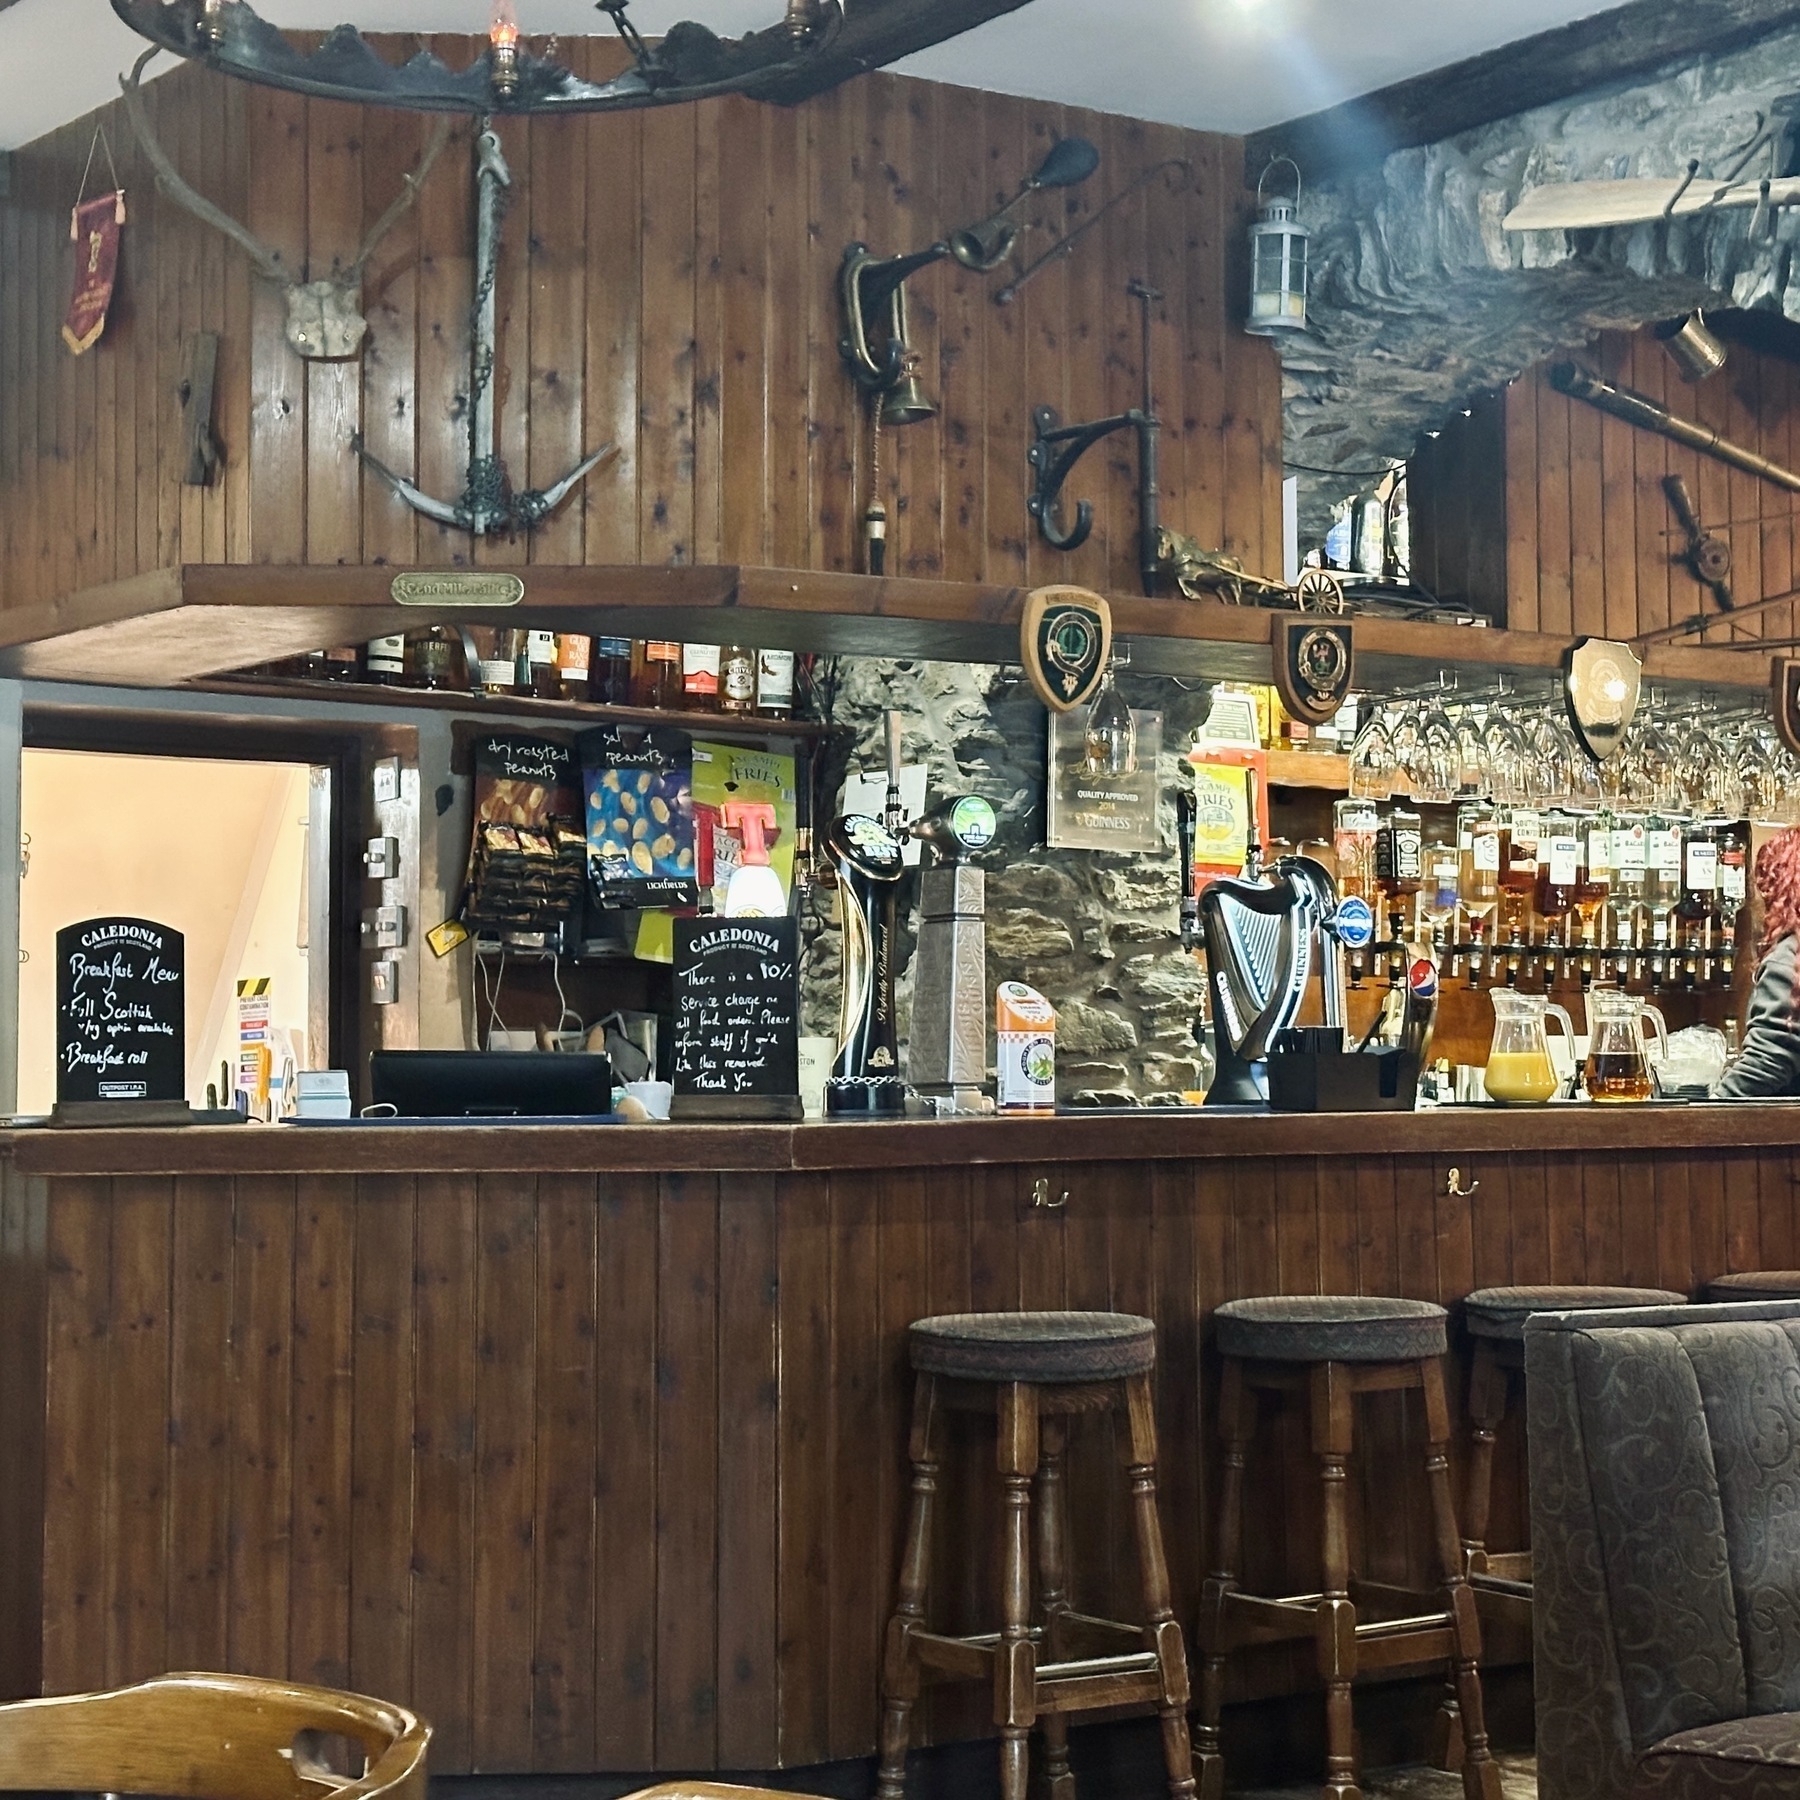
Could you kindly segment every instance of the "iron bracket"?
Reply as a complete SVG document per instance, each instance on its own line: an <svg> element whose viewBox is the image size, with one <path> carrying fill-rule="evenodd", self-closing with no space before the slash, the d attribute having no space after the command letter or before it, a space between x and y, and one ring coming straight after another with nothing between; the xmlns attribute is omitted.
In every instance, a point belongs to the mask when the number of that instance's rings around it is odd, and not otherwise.
<svg viewBox="0 0 1800 1800"><path fill-rule="evenodd" d="M1139 565L1143 593L1153 596L1158 569L1159 507L1158 446L1161 423L1155 414L1151 377L1150 308L1160 293L1134 278L1126 289L1142 306L1143 404L1107 418L1077 425L1059 425L1057 411L1047 405L1033 409L1034 438L1027 454L1036 479L1026 505L1045 541L1058 551L1073 551L1086 541L1093 526L1093 508L1088 500L1078 500L1075 523L1066 529L1060 519L1060 496L1065 483L1086 451L1116 431L1133 427L1138 439Z"/></svg>

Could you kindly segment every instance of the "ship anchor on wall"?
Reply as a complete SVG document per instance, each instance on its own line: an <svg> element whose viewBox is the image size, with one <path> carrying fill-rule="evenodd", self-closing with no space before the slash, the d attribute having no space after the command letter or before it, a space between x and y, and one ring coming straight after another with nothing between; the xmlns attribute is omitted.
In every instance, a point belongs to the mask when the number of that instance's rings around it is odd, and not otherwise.
<svg viewBox="0 0 1800 1800"><path fill-rule="evenodd" d="M499 452L494 390L496 327L495 287L503 218L511 178L496 131L486 122L475 138L477 202L476 284L471 316L471 359L469 401L470 456L463 494L454 502L435 499L367 452L360 433L351 436L351 449L410 507L433 520L483 536L532 528L551 513L587 474L619 454L612 442L599 447L547 488L512 493Z"/></svg>

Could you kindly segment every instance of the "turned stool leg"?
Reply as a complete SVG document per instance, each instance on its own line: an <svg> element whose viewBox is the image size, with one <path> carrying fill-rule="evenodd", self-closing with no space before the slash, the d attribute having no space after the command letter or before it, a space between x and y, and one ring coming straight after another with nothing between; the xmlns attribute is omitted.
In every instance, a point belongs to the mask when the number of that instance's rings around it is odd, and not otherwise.
<svg viewBox="0 0 1800 1800"><path fill-rule="evenodd" d="M1064 1479L1066 1428L1061 1417L1044 1418L1040 1425L1040 1457L1035 1509L1038 1538L1039 1608L1045 1661L1061 1661L1065 1655L1064 1616L1071 1610L1067 1589L1067 1497ZM1066 1715L1054 1712L1042 1720L1049 1800L1075 1800L1075 1785L1068 1758L1068 1723Z"/></svg>
<svg viewBox="0 0 1800 1800"><path fill-rule="evenodd" d="M1001 1384L998 1393L998 1468L1002 1482L1001 1639L994 1665L996 1722L1001 1732L1001 1800L1026 1800L1029 1733L1036 1720L1035 1649L1030 1636L1031 1585L1029 1561L1030 1489L1038 1464L1038 1400L1035 1388L1025 1383Z"/></svg>
<svg viewBox="0 0 1800 1800"><path fill-rule="evenodd" d="M910 1510L896 1608L886 1634L883 1676L884 1709L881 1729L877 1800L902 1800L912 1709L919 1695L920 1673L910 1634L923 1623L929 1564L932 1518L938 1482L936 1384L931 1374L917 1377L909 1449L912 1470Z"/></svg>
<svg viewBox="0 0 1800 1800"><path fill-rule="evenodd" d="M1321 1363L1312 1370L1310 1404L1313 1451L1318 1458L1322 1493L1322 1598L1316 1615L1315 1648L1320 1676L1325 1685L1327 1742L1325 1793L1330 1800L1361 1800L1357 1779L1352 1687L1357 1668L1356 1612L1349 1594L1349 1537L1346 1466L1353 1440L1353 1395L1337 1364Z"/></svg>
<svg viewBox="0 0 1800 1800"><path fill-rule="evenodd" d="M1199 1617L1200 1678L1194 1748L1201 1800L1222 1800L1224 1772L1219 1733L1227 1655L1230 1647L1226 1616L1227 1599L1236 1584L1242 1532L1242 1497L1246 1450L1254 1429L1256 1400L1242 1381L1241 1368L1236 1359L1224 1359L1219 1398L1219 1431L1224 1448L1218 1528L1213 1551L1213 1567L1204 1584Z"/></svg>
<svg viewBox="0 0 1800 1800"><path fill-rule="evenodd" d="M1127 1469L1144 1607L1146 1641L1157 1653L1161 1682L1160 1721L1171 1800L1193 1800L1196 1786L1187 1719L1189 1688L1181 1631L1173 1615L1169 1579L1156 1501L1156 1441L1152 1388L1148 1374L1130 1376L1125 1383L1128 1422Z"/></svg>
<svg viewBox="0 0 1800 1800"><path fill-rule="evenodd" d="M1492 1485L1492 1466L1497 1432L1507 1410L1509 1376L1499 1363L1490 1339L1479 1337L1475 1339L1469 1395L1471 1446L1462 1536L1465 1569L1474 1574L1486 1569L1485 1541L1490 1517Z"/></svg>
<svg viewBox="0 0 1800 1800"><path fill-rule="evenodd" d="M1447 1454L1450 1424L1441 1364L1435 1359L1420 1364L1427 1421L1426 1469L1432 1515L1434 1544L1441 1571L1453 1637L1453 1672L1457 1692L1462 1753L1461 1770L1465 1800L1502 1800L1500 1773L1488 1743L1479 1671L1480 1635L1474 1596L1464 1571L1452 1500Z"/></svg>

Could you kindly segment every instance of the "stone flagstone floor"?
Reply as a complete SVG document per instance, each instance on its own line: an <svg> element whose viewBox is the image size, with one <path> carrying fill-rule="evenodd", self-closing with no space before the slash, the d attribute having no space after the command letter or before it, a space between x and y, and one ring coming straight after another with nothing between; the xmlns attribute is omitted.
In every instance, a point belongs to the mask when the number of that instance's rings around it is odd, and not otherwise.
<svg viewBox="0 0 1800 1800"><path fill-rule="evenodd" d="M1462 1800L1462 1785L1459 1777L1426 1767L1406 1767L1366 1771L1362 1783L1363 1800ZM1538 1800L1534 1757L1501 1755L1500 1760L1505 1800ZM1304 1783L1281 1788L1232 1791L1227 1800L1302 1800L1319 1792L1318 1783Z"/></svg>

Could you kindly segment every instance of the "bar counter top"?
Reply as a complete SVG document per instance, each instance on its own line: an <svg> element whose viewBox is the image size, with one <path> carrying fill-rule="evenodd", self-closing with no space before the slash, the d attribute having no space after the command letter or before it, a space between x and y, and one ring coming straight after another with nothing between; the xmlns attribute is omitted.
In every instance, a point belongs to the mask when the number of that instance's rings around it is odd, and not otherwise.
<svg viewBox="0 0 1800 1800"><path fill-rule="evenodd" d="M1153 1162L1294 1156L1760 1148L1800 1145L1800 1102L1706 1104L1483 1106L1365 1114L1287 1114L1159 1109L1037 1116L784 1124L662 1124L627 1126L451 1124L14 1130L0 1133L0 1151L21 1174L164 1175L200 1174L475 1173L521 1169L632 1173L783 1173L1035 1163Z"/></svg>

